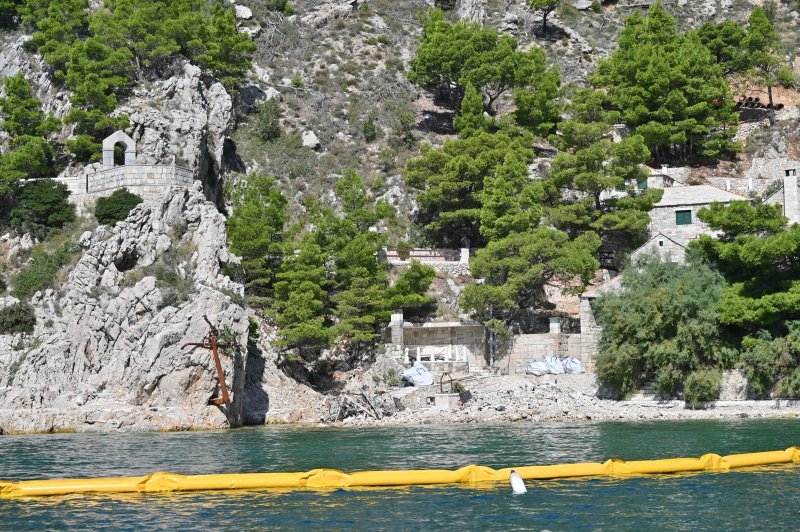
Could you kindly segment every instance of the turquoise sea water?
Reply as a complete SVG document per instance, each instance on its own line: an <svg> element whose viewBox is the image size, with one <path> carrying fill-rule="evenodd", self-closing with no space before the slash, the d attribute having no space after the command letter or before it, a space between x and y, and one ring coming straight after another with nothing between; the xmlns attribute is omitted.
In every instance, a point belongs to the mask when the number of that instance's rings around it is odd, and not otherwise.
<svg viewBox="0 0 800 532"><path fill-rule="evenodd" d="M227 530L321 528L344 529L411 529L660 530L797 530L800 526L800 467L781 466L754 471L625 479L587 479L528 483L529 493L512 497L508 485L424 487L389 489L208 492L158 495L80 495L0 501L0 530L132 528L183 530L217 528ZM636 423L470 425L343 429L316 429L282 426L219 432L0 436L0 478L6 480L94 476L138 475L163 470L185 474L275 471L302 471L323 467L348 471L378 469L454 468L473 463L495 467L619 459L631 460L764 451L800 445L800 420L740 420Z"/></svg>

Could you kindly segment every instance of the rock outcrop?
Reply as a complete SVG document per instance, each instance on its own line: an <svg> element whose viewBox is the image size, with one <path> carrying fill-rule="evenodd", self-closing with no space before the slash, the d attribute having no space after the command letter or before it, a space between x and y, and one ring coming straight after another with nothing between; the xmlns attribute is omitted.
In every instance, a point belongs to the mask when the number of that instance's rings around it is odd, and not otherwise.
<svg viewBox="0 0 800 532"><path fill-rule="evenodd" d="M168 164L174 161L189 168L205 182L207 197L217 200L214 176L225 171L224 152L226 142L235 125L235 116L233 99L220 82L205 84L200 67L185 62L178 74L143 87L137 87L129 99L118 108L117 112L127 114L131 124L129 132L138 145L140 164Z"/></svg>
<svg viewBox="0 0 800 532"><path fill-rule="evenodd" d="M4 351L0 358L0 433L63 430L146 430L226 427L240 425L246 420L260 419L253 407L264 409L263 366L259 351L248 345L249 320L246 310L234 301L242 292L242 287L220 273L220 264L236 259L227 253L224 218L204 197L199 182L194 188L173 190L159 200L149 200L135 208L126 220L111 228L102 226L81 236L82 255L60 288L35 294L32 300L38 319L33 336L4 337ZM238 347L225 348L222 362L233 403L222 407L208 406L209 399L218 395L218 379L210 353L206 349L181 350L182 343L200 341L209 332L202 316L206 315L221 330L225 341ZM253 364L261 366L260 374L253 375ZM262 398L254 403L248 398L254 394Z"/></svg>

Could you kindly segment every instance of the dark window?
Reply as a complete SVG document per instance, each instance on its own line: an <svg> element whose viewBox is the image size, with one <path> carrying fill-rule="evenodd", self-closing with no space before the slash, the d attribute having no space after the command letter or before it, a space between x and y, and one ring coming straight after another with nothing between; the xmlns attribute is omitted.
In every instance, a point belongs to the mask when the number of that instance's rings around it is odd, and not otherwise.
<svg viewBox="0 0 800 532"><path fill-rule="evenodd" d="M664 243L664 241L663 240L659 240L658 243L659 243L659 247L663 247Z"/></svg>
<svg viewBox="0 0 800 532"><path fill-rule="evenodd" d="M692 214L691 210L681 210L679 211L675 211L676 217L676 225L690 225L692 222Z"/></svg>
<svg viewBox="0 0 800 532"><path fill-rule="evenodd" d="M785 172L785 176L796 176L796 169L786 169Z"/></svg>

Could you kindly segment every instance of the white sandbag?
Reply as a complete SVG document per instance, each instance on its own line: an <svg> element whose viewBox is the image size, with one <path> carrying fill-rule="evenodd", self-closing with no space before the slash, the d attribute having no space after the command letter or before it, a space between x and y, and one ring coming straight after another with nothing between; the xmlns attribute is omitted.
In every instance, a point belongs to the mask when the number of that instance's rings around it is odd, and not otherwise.
<svg viewBox="0 0 800 532"><path fill-rule="evenodd" d="M526 364L525 369L525 373L529 375L540 376L550 373L547 366L543 361L531 361Z"/></svg>
<svg viewBox="0 0 800 532"><path fill-rule="evenodd" d="M433 377L430 371L419 362L416 362L414 366L404 371L403 374L403 378L415 386L427 386L433 384Z"/></svg>
<svg viewBox="0 0 800 532"><path fill-rule="evenodd" d="M575 358L569 358L564 360L562 365L564 369L567 374L579 374L583 373L581 361Z"/></svg>
<svg viewBox="0 0 800 532"><path fill-rule="evenodd" d="M556 356L544 356L544 362L546 365L549 373L557 375L560 374L564 374L565 370L561 359Z"/></svg>

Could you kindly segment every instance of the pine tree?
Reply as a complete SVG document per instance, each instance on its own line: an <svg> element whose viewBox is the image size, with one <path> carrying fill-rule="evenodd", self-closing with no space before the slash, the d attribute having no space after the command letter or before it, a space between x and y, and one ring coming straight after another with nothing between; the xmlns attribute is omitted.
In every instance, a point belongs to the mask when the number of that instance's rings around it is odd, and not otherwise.
<svg viewBox="0 0 800 532"><path fill-rule="evenodd" d="M531 134L518 128L509 128L493 134L481 132L466 138L448 141L438 150L424 144L419 158L409 161L404 176L407 184L422 191L417 196L419 207L417 219L431 240L444 247L480 247L485 241L480 231L481 217L481 197L486 177L494 175L497 168L505 159L507 153L512 152L525 164L533 163L534 155L532 148L533 140Z"/></svg>
<svg viewBox="0 0 800 532"><path fill-rule="evenodd" d="M546 35L547 31L547 17L561 4L562 0L528 0L528 6L533 10L541 12L543 18L542 29L543 34Z"/></svg>
<svg viewBox="0 0 800 532"><path fill-rule="evenodd" d="M238 186L226 189L226 195L232 204L233 212L227 219L227 232L230 250L242 257L242 268L244 272L245 292L251 305L260 308L267 308L274 302L273 285L283 257L283 234L285 226L288 221L287 200L280 190L276 187L274 179L259 173L249 174Z"/></svg>
<svg viewBox="0 0 800 532"><path fill-rule="evenodd" d="M481 131L486 131L492 122L484 117L484 105L483 98L471 83L467 83L464 96L461 102L461 109L459 114L454 118L453 123L454 128L463 139Z"/></svg>
<svg viewBox="0 0 800 532"><path fill-rule="evenodd" d="M757 6L752 11L749 20L747 34L743 39L742 44L746 52L744 61L753 77L767 88L769 107L768 105L770 122L774 127L775 121L775 113L772 88L779 82L777 76L781 63L781 45L773 25L762 8Z"/></svg>
<svg viewBox="0 0 800 532"><path fill-rule="evenodd" d="M730 88L723 76L722 69L694 31L682 35L676 30L675 22L660 3L656 2L650 8L646 18L636 13L627 18L618 41L619 48L600 64L592 82L607 88L610 103L620 114L625 123L643 137L655 160L685 159L696 155L715 158L734 152L738 147L732 141L737 120Z"/></svg>
<svg viewBox="0 0 800 532"><path fill-rule="evenodd" d="M42 102L33 95L33 87L21 72L15 75L5 78L3 87L6 96L0 99L0 117L2 117L2 127L11 137L26 136L37 136L46 137L58 130L59 124L57 119L47 116L42 110Z"/></svg>

